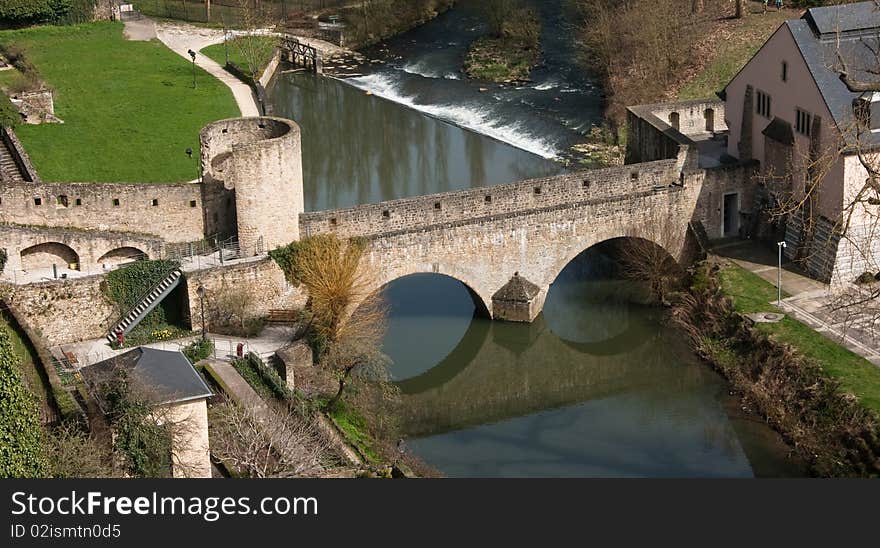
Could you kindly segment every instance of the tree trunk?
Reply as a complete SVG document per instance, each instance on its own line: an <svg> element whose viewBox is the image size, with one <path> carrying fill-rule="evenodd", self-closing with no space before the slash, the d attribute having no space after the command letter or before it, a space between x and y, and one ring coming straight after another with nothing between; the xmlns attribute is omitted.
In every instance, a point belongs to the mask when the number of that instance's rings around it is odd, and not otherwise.
<svg viewBox="0 0 880 548"><path fill-rule="evenodd" d="M327 402L326 409L327 412L331 412L334 411L337 405L343 394L346 384L347 380L349 377L353 368L353 367L346 369L342 376L339 380L339 385L337 393Z"/></svg>
<svg viewBox="0 0 880 548"><path fill-rule="evenodd" d="M745 0L736 0L736 11L735 18L742 18L745 16L746 12Z"/></svg>

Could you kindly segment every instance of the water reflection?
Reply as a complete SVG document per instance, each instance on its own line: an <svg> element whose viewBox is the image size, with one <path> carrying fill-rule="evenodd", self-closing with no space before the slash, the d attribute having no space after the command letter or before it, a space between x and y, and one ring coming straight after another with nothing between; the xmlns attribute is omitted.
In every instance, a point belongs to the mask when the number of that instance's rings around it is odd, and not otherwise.
<svg viewBox="0 0 880 548"><path fill-rule="evenodd" d="M748 434L767 426L731 421L724 404L726 391L723 381L695 358L681 339L659 321L659 310L631 301L624 283L606 278L608 257L595 247L574 261L553 285L543 315L533 324L501 323L473 316L474 305L463 286L448 278L430 275L411 277L391 285L385 293L392 307L392 321L385 348L394 361L393 371L404 397L404 426L411 438L410 447L425 460L450 476L754 476L754 464L777 475L791 470L777 437Z"/></svg>

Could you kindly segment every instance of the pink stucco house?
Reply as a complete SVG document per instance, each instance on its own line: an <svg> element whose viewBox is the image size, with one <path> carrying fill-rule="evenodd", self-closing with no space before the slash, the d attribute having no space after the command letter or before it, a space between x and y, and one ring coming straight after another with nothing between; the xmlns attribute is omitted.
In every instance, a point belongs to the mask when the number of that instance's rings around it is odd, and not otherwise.
<svg viewBox="0 0 880 548"><path fill-rule="evenodd" d="M869 90L879 82L880 6L873 1L808 9L800 19L785 21L719 95L725 102L725 121L729 129L727 154L742 161L754 159L761 163L757 209L788 210L785 218L773 219L777 238L787 241L786 255L800 260L814 277L833 284L850 282L861 273L880 271L880 237L877 233L878 205L864 194L858 198L870 175L858 156L875 166L880 153L880 94Z"/></svg>

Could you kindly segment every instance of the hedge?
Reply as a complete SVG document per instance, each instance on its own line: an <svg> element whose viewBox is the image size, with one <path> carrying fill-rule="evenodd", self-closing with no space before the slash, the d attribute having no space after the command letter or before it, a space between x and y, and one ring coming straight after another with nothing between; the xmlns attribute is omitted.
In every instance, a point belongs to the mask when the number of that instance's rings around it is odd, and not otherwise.
<svg viewBox="0 0 880 548"><path fill-rule="evenodd" d="M36 397L24 387L8 331L4 328L0 328L0 477L43 477L47 475L48 467L44 433L40 425L39 412Z"/></svg>

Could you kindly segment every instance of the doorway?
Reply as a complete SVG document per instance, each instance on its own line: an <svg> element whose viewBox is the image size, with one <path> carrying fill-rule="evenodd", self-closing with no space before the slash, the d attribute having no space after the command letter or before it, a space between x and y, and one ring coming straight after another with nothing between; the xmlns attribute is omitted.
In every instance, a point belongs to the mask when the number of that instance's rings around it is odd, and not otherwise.
<svg viewBox="0 0 880 548"><path fill-rule="evenodd" d="M714 109L709 108L704 111L705 125L705 130L710 133L714 133L715 129L714 118Z"/></svg>
<svg viewBox="0 0 880 548"><path fill-rule="evenodd" d="M723 236L726 237L732 236L737 234L739 229L739 197L738 193L728 193L723 195Z"/></svg>

